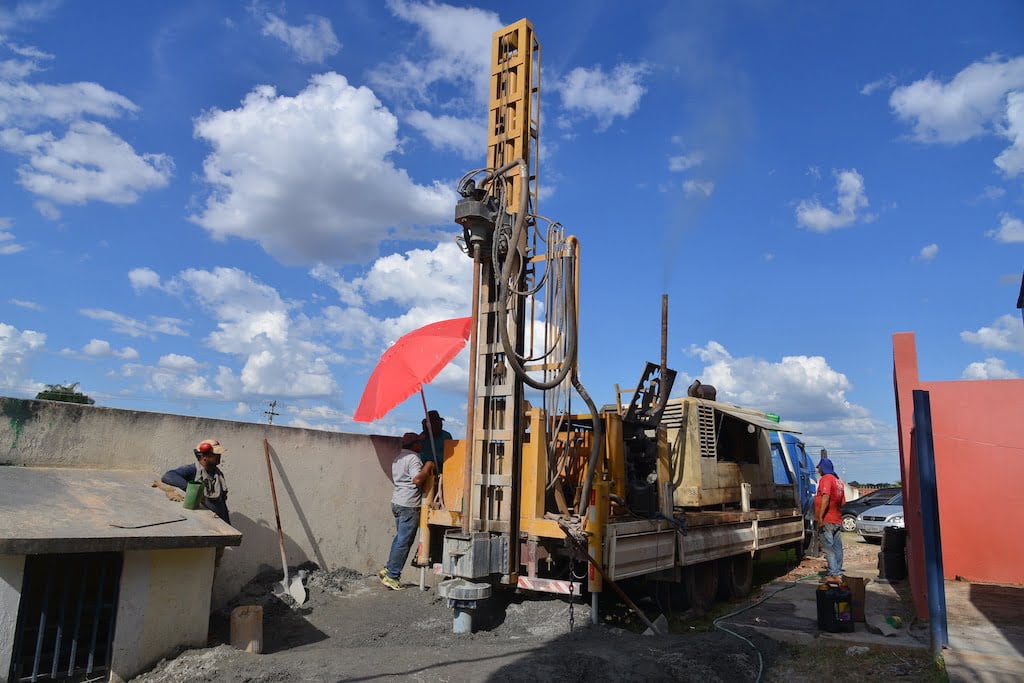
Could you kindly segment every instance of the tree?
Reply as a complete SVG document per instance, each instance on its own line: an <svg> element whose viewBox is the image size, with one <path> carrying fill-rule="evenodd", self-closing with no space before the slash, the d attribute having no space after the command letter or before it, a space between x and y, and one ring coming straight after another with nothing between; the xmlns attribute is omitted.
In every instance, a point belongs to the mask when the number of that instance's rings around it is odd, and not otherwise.
<svg viewBox="0 0 1024 683"><path fill-rule="evenodd" d="M46 400L91 405L95 403L94 399L77 390L79 383L74 383L65 385L57 384L47 384L44 390L39 392L35 397L39 400Z"/></svg>

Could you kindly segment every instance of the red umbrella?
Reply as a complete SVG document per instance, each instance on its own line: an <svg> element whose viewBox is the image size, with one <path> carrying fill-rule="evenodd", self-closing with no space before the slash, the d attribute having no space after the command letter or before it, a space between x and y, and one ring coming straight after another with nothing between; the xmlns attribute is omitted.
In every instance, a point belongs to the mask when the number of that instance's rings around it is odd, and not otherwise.
<svg viewBox="0 0 1024 683"><path fill-rule="evenodd" d="M432 380L463 348L470 334L471 318L467 317L436 322L406 333L384 352L368 381L354 416L354 421L369 422L380 418L417 391L422 395L425 414L427 408L422 386Z"/></svg>

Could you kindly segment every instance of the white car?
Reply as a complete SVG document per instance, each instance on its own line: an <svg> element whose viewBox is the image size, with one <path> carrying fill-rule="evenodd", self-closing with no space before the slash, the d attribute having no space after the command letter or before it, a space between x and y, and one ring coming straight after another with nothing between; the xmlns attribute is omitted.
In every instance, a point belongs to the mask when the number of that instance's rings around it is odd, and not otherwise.
<svg viewBox="0 0 1024 683"><path fill-rule="evenodd" d="M856 529L865 540L876 542L881 542L886 527L904 528L904 515L902 494L898 494L884 505L871 508L858 515L856 522Z"/></svg>

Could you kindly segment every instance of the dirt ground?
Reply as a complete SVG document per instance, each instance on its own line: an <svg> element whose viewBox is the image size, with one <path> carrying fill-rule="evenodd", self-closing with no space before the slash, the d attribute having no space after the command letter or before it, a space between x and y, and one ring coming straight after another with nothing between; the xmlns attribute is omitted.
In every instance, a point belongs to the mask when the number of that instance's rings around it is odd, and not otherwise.
<svg viewBox="0 0 1024 683"><path fill-rule="evenodd" d="M713 621L747 603L724 603L708 616L685 611L670 615L671 634L645 637L626 609L611 602L601 607L602 624L590 625L590 603L532 594L490 600L493 610L478 614L475 634L453 635L451 610L433 590L421 591L413 584L398 592L387 590L374 576L343 569L328 572L312 569L306 579L310 599L302 606L289 605L290 599L272 596L271 585L282 577L276 573L259 576L211 620L211 647L187 651L133 680L142 683L163 683L173 681L369 681L410 679L420 681L599 681L754 681L760 676L768 681L820 680L825 665L834 661L855 663L864 676L847 678L848 668L836 665L832 680L868 681L895 678L911 681L935 680L928 658L920 653L849 653L832 645L812 648L781 644L748 629L736 629L742 639L715 628ZM228 616L233 606L255 604L264 607L264 655L244 653L222 643L228 640ZM821 560L807 559L796 567L791 554L758 567L759 579L797 578L820 569ZM638 600L650 617L661 610L656 603L639 595ZM850 553L859 543L850 538ZM863 549L877 554L877 545ZM413 581L416 575L407 572L406 581Z"/></svg>

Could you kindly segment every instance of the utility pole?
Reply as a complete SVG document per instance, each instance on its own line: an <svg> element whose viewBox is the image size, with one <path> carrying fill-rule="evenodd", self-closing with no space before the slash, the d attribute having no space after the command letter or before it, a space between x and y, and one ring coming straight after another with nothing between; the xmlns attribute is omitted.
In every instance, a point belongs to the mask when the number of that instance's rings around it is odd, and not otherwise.
<svg viewBox="0 0 1024 683"><path fill-rule="evenodd" d="M280 414L274 411L277 403L276 399L270 402L268 411L264 411L264 414L268 416L268 425L272 425L274 416L278 415Z"/></svg>

